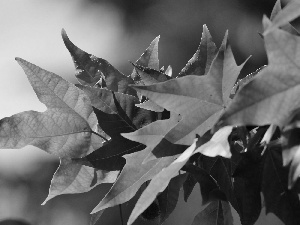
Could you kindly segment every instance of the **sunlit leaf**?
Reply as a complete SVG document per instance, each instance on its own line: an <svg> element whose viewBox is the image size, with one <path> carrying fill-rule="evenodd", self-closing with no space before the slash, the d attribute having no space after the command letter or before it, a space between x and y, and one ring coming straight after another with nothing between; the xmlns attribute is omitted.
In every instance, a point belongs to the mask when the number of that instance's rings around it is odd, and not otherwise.
<svg viewBox="0 0 300 225"><path fill-rule="evenodd" d="M190 75L149 86L135 86L135 88L148 98L164 108L175 113L182 115L182 118L177 125L170 130L165 136L164 138L172 143L179 144L190 145L192 142L196 134L202 135L212 127L224 110L224 106L230 102L230 92L242 67L236 65L230 47L226 45L227 38L227 34L219 51L219 52L213 62L207 75L201 76Z"/></svg>
<svg viewBox="0 0 300 225"><path fill-rule="evenodd" d="M281 7L280 0L277 0L277 1L274 7L271 15L272 25L265 29L264 34L265 35L275 30L276 28L283 27L284 30L293 34L300 34L288 23L293 20L300 16L300 1L296 0L290 1L282 10Z"/></svg>
<svg viewBox="0 0 300 225"><path fill-rule="evenodd" d="M210 157L214 157L219 155L224 157L229 158L231 157L230 146L228 142L228 137L231 133L233 128L232 126L227 126L222 128L215 133L210 140L196 149L195 152L196 153L198 152L202 154Z"/></svg>
<svg viewBox="0 0 300 225"><path fill-rule="evenodd" d="M85 156L88 152L93 151L92 142L97 142L101 144L101 139L92 133L97 121L89 100L87 96L80 90L73 85L54 74L40 68L20 58L15 58L22 67L39 99L43 103L47 106L47 110L43 112L29 111L17 114L7 118L3 118L0 122L0 144L1 148L21 148L27 145L33 145L49 153L59 157L61 163L55 174L51 183L50 192L46 201L60 194L71 193L77 193L89 191L93 187L92 183L94 176L94 170L72 162L71 158ZM98 178L97 183L106 182L114 182L117 175L116 173L108 173L104 171L97 171Z"/></svg>
<svg viewBox="0 0 300 225"><path fill-rule="evenodd" d="M211 64L217 53L217 49L215 44L213 41L209 31L206 25L203 26L203 31L202 35L201 42L196 52L179 74L178 77L181 77L187 75L202 75L207 74L210 68Z"/></svg>
<svg viewBox="0 0 300 225"><path fill-rule="evenodd" d="M227 124L234 125L259 125L274 124L282 127L287 121L294 110L300 107L300 102L298 96L300 92L299 85L300 84L299 67L300 37L292 35L279 29L275 29L274 31L268 33L264 39L268 57L269 63L268 67L264 68L258 75L238 92L231 103L226 109L221 119L223 121L223 125ZM272 24L265 16L263 21L265 29L272 25Z"/></svg>

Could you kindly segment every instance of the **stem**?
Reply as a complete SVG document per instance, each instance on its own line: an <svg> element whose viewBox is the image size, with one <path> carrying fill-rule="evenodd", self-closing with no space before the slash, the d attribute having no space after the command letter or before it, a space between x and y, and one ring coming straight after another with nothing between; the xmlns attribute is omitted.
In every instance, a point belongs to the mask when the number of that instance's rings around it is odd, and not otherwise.
<svg viewBox="0 0 300 225"><path fill-rule="evenodd" d="M105 137L98 133L94 131L91 131L92 133L100 137L106 141L110 141L109 140L105 138Z"/></svg>
<svg viewBox="0 0 300 225"><path fill-rule="evenodd" d="M120 204L119 206L120 216L121 220L121 224L124 225L123 216L122 210L122 206Z"/></svg>

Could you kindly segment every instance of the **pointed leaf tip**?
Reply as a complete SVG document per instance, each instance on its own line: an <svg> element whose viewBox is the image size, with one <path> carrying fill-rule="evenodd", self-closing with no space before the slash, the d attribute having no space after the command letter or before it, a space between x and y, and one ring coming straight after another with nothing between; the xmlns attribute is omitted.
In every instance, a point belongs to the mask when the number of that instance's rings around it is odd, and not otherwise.
<svg viewBox="0 0 300 225"><path fill-rule="evenodd" d="M272 23L270 19L265 15L263 17L262 24L263 22L263 27L264 33L263 31L263 36L265 36L272 31L273 31L274 27L272 30Z"/></svg>
<svg viewBox="0 0 300 225"><path fill-rule="evenodd" d="M61 33L62 37L65 37L63 36L67 37L67 34L64 28L62 28Z"/></svg>

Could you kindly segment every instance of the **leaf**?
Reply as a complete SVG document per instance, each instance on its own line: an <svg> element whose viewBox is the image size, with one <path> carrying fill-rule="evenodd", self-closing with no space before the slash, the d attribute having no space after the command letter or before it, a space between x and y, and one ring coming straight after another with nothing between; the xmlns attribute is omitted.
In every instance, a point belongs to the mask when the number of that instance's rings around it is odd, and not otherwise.
<svg viewBox="0 0 300 225"><path fill-rule="evenodd" d="M292 35L276 28L275 30L266 35L264 39L268 57L269 63L268 67L264 68L255 78L241 89L235 96L230 105L226 108L225 112L220 119L223 125L259 125L274 124L282 127L289 119L292 112L300 106L300 102L298 100L298 96L300 92L299 85L300 84L299 67L299 50L300 37ZM265 17L264 17L263 21L265 29L271 26L272 23Z"/></svg>
<svg viewBox="0 0 300 225"><path fill-rule="evenodd" d="M103 210L96 213L91 215L90 222L90 224L88 225L95 225L98 220L99 220L102 215L104 211L105 210Z"/></svg>
<svg viewBox="0 0 300 225"><path fill-rule="evenodd" d="M191 194L194 188L197 183L197 181L192 174L189 173L184 183L183 182L184 197L184 201L187 202L189 197Z"/></svg>
<svg viewBox="0 0 300 225"><path fill-rule="evenodd" d="M94 170L72 162L71 158L85 156L88 152L93 150L93 142L97 142L101 144L101 139L92 134L92 129L97 123L96 118L87 96L80 90L57 75L42 69L20 58L16 58L17 62L21 65L27 76L29 81L41 102L47 106L46 112L26 111L0 120L0 148L21 148L27 145L33 145L43 150L60 158L60 165L52 180L49 195L46 201L58 195L68 193L79 193L89 191L92 187L92 182L94 175ZM96 176L99 176L97 183L106 182L112 182L116 179L117 173L109 173L105 171L98 171Z"/></svg>
<svg viewBox="0 0 300 225"><path fill-rule="evenodd" d="M295 224L295 225L300 223L300 216L299 212L300 208L300 204L297 192L292 190L288 190L288 168L282 167L282 162L281 149L277 147L272 149L267 149L265 153L265 158L263 174L262 179L262 185L261 190L264 196L265 203L266 209L266 213L272 213L276 215L284 224Z"/></svg>
<svg viewBox="0 0 300 225"><path fill-rule="evenodd" d="M300 16L300 1L296 0L291 1L285 6L283 10L281 8L280 0L277 0L277 1L274 7L271 15L272 25L267 28L264 32L264 36L271 32L280 27L281 27L288 32L290 32L293 34L300 34L289 24L288 23L293 20Z"/></svg>
<svg viewBox="0 0 300 225"><path fill-rule="evenodd" d="M97 107L94 110L98 119L99 125L106 134L110 136L111 139L104 143L104 145L84 158L82 162L88 161L95 168L104 170L121 170L125 164L125 159L120 156L142 150L146 146L137 142L132 141L121 136L121 133L127 133L135 131L136 127L131 120L135 120L137 112L146 111L138 108L135 110L134 103L138 100L135 97L118 93L117 97L112 91L90 88L88 87L84 89L90 98L93 105ZM143 119L144 121L148 118L144 115ZM122 107L119 102L119 100L122 104ZM97 109L101 108L103 111ZM123 110L127 110L127 113ZM136 124L140 126L140 123Z"/></svg>
<svg viewBox="0 0 300 225"><path fill-rule="evenodd" d="M165 81L166 81L172 78L163 73L154 69L152 69L148 67L144 67L133 64L137 73L141 79L139 83L145 85L149 85ZM147 109L158 112L162 112L164 109L150 100L148 100L148 107L146 104L146 110ZM143 107L145 103L143 103L138 106L142 106L142 108L145 108L145 107ZM150 109L149 107L150 104Z"/></svg>
<svg viewBox="0 0 300 225"><path fill-rule="evenodd" d="M165 71L165 74L170 77L172 78L173 77L172 72L172 67L169 65Z"/></svg>
<svg viewBox="0 0 300 225"><path fill-rule="evenodd" d="M173 113L172 113L169 120L159 120L152 123L134 132L130 133L123 133L122 136L130 140L138 142L143 144L152 149L156 146L168 131L173 127L180 121L181 117L180 115ZM163 143L165 147L166 146L172 145L172 147L176 147L170 143L171 142L166 141Z"/></svg>
<svg viewBox="0 0 300 225"><path fill-rule="evenodd" d="M156 121L132 133L126 133L121 135L133 141L137 141L143 144L147 145L147 149L127 155L122 156L126 159L126 163L122 171L117 180L114 184L110 190L98 205L93 209L92 214L106 208L121 204L128 201L133 197L144 182L151 179L164 168L169 165L174 161L174 157L166 157L158 159L143 163L145 158L147 157L153 148L152 146L156 146L161 139L162 136L167 132L167 128L173 124L176 124L177 121L175 116L172 116L169 120Z"/></svg>
<svg viewBox="0 0 300 225"><path fill-rule="evenodd" d="M198 153L198 152L202 154L210 157L214 157L219 155L228 158L232 157L231 156L230 147L228 141L228 137L231 133L233 128L232 126L227 126L220 129L214 134L210 140L202 145L196 149L194 153Z"/></svg>
<svg viewBox="0 0 300 225"><path fill-rule="evenodd" d="M163 82L169 80L171 78L162 72L154 69L152 69L148 67L144 67L139 65L133 64L138 74L142 80L142 83L146 85L151 85L156 83Z"/></svg>
<svg viewBox="0 0 300 225"><path fill-rule="evenodd" d="M299 112L297 112L292 118L290 122L284 129L282 133L282 143L283 149L282 153L283 163L284 166L289 166L288 185L289 189L293 188L300 174L300 158L299 151L300 153L299 130L300 132L299 123Z"/></svg>
<svg viewBox="0 0 300 225"><path fill-rule="evenodd" d="M239 90L252 80L260 71L266 67L267 66L263 66L261 67L252 73L247 75L247 76L239 80L238 81L234 86L231 91L231 97L232 99L238 90Z"/></svg>
<svg viewBox="0 0 300 225"><path fill-rule="evenodd" d="M278 17L278 14L282 13L282 9L281 2L280 0L277 0L273 8L270 18L271 21L274 21L275 16L277 19L281 17L281 19L286 19L290 20L286 16L282 14L282 15ZM279 27L283 30L295 35L298 35L299 37L299 33L290 23L286 22L281 26L277 26ZM291 19L290 21L292 21Z"/></svg>
<svg viewBox="0 0 300 225"><path fill-rule="evenodd" d="M208 75L200 76L191 75L147 86L134 86L137 90L160 106L168 110L176 113L182 115L182 118L177 125L170 130L165 136L164 138L170 142L177 144L190 145L192 142L196 134L203 135L206 131L210 130L217 120L230 100L229 96L230 92L243 65L238 67L235 63L230 46L226 47L227 34L225 37L221 47L209 70Z"/></svg>
<svg viewBox="0 0 300 225"><path fill-rule="evenodd" d="M86 85L93 87L100 79L103 75L105 82L106 86L109 90L136 96L136 92L127 86L130 84L134 84L133 80L129 77L127 77L111 65L110 63L103 59L87 53L76 46L70 41L65 31L66 30L62 30L62 36L63 40L73 59L76 69L76 76L78 80L81 84Z"/></svg>
<svg viewBox="0 0 300 225"><path fill-rule="evenodd" d="M202 35L201 42L196 52L179 74L178 77L182 77L188 75L202 75L207 74L209 70L213 60L215 57L217 53L217 49L214 42L213 41L209 31L206 25L203 25L203 31Z"/></svg>
<svg viewBox="0 0 300 225"><path fill-rule="evenodd" d="M107 114L95 108L95 112L101 127L111 138L110 140L106 142L103 146L86 156L84 159L91 163L93 167L104 170L104 169L108 170L111 168L102 167L104 165L108 162L114 167L110 170L121 170L125 164L125 160L120 158L121 156L142 150L146 147L144 145L137 142L134 142L121 136L121 132L130 132L135 131L135 126L130 122L126 122L129 120L120 120L120 116L117 114Z"/></svg>
<svg viewBox="0 0 300 225"><path fill-rule="evenodd" d="M144 109L150 110L156 112L163 112L164 110L164 109L153 102L153 101L148 100L144 102L139 104L136 104L136 106Z"/></svg>
<svg viewBox="0 0 300 225"><path fill-rule="evenodd" d="M256 141L256 145L251 148L251 144L248 144L246 152L239 154L241 157L235 169L233 174L234 180L234 191L239 207L240 211L238 212L240 216L241 223L246 225L249 224L255 224L260 215L262 206L261 203L261 188L262 172L263 162L261 154L263 148L258 144L260 140ZM253 141L256 138L252 138Z"/></svg>
<svg viewBox="0 0 300 225"><path fill-rule="evenodd" d="M128 223L128 224L132 224L136 219L154 200L159 192L162 192L167 186L172 178L176 176L181 168L182 168L193 153L195 151L197 138L194 142L189 148L188 148L171 164L167 167L165 168L155 176L152 179L149 184L140 197L135 206L129 218Z"/></svg>
<svg viewBox="0 0 300 225"><path fill-rule="evenodd" d="M219 156L214 158L210 158L205 156L206 157L203 157L202 165L203 169L204 169L209 172L209 173L216 181L221 191L225 194L227 199L239 214L240 214L241 211L237 201L237 199L234 192L234 184L233 180L231 176L233 171L232 170L232 161L229 159L223 158Z"/></svg>
<svg viewBox="0 0 300 225"><path fill-rule="evenodd" d="M155 70L159 70L158 48L158 46L160 35L153 40L149 46L141 56L135 63L135 65L143 66L144 67L148 67ZM135 69L134 69L131 75L131 77L137 84L140 80L140 78L138 74Z"/></svg>
<svg viewBox="0 0 300 225"><path fill-rule="evenodd" d="M181 174L171 179L166 189L157 196L158 204L159 202L160 214L160 220L159 224L163 224L171 214L174 210L177 204L180 190L187 176L186 174Z"/></svg>
<svg viewBox="0 0 300 225"><path fill-rule="evenodd" d="M212 176L208 175L210 174L202 168L199 167L191 164L187 164L181 169L189 172L189 174L183 186L184 188L184 198L186 202L188 197L186 194L185 183L187 187L188 178L191 177L196 183L193 182L192 184L195 185L198 182L200 186L200 190L202 199L202 205L204 205L212 201L217 200L222 200L226 201L226 196L221 192L219 187L217 183ZM194 186L193 185L190 191L191 193Z"/></svg>
<svg viewBox="0 0 300 225"><path fill-rule="evenodd" d="M214 201L209 204L206 208L196 215L192 224L193 225L203 224L206 225L231 225L233 224L233 220L230 207L228 203L224 201Z"/></svg>

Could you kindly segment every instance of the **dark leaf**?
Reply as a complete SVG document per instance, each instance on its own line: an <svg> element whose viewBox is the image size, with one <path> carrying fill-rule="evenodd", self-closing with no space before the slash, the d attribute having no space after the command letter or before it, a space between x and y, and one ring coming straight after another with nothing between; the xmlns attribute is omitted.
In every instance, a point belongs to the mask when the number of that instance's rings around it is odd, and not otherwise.
<svg viewBox="0 0 300 225"><path fill-rule="evenodd" d="M86 85L93 87L100 79L103 75L105 82L106 86L109 90L127 94L132 94L130 95L136 96L136 92L132 89L128 87L129 84L133 84L135 82L129 77L127 77L111 65L110 63L103 59L87 53L76 46L70 41L65 31L66 30L62 30L62 36L63 40L73 59L75 65L76 71L76 76L81 84Z"/></svg>
<svg viewBox="0 0 300 225"><path fill-rule="evenodd" d="M178 199L180 190L187 177L187 175L186 174L182 174L171 179L168 186L167 187L164 191L157 196L157 198L160 210L160 224L164 223L165 221L174 210L177 204Z"/></svg>
<svg viewBox="0 0 300 225"><path fill-rule="evenodd" d="M212 201L206 208L196 215L192 224L193 225L197 225L201 224L206 225L231 225L233 224L233 220L230 207L228 203L224 201Z"/></svg>
<svg viewBox="0 0 300 225"><path fill-rule="evenodd" d="M190 181L187 181L190 175L193 181L191 184L193 185L195 180L196 184L198 182L200 186L200 190L202 198L202 205L204 205L212 201L217 200L222 200L226 201L226 196L221 192L219 187L217 183L212 176L210 176L208 172L201 168L191 164L187 164L182 168L189 173L188 177L184 184L185 184ZM185 201L187 201L186 194L187 193L184 193Z"/></svg>
<svg viewBox="0 0 300 225"><path fill-rule="evenodd" d="M272 149L267 149L264 155L265 157L263 174L262 175L262 185L261 189L264 196L265 203L266 209L266 213L274 213L285 224L289 225L300 224L300 213L299 215L300 207L300 203L298 198L298 194L292 190L288 190L288 168L282 167L282 162L281 149L277 147Z"/></svg>

